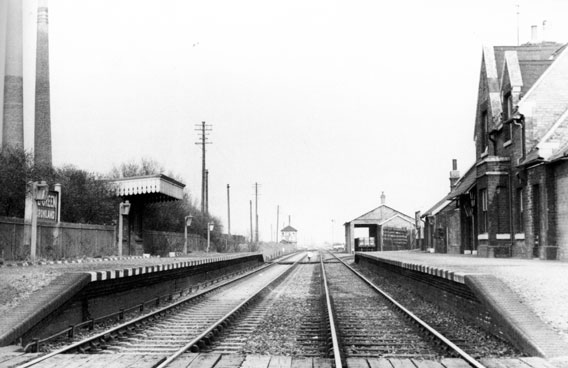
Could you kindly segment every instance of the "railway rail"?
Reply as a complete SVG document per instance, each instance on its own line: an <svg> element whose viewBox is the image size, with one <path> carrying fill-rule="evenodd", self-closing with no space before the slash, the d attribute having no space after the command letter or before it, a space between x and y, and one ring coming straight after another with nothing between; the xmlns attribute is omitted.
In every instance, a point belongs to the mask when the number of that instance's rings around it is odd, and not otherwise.
<svg viewBox="0 0 568 368"><path fill-rule="evenodd" d="M331 359L335 368L343 368L351 358L367 357L432 359L459 357L475 368L485 368L482 364L467 354L448 339L418 318L338 257L330 253L326 254L320 253L319 265L313 262L296 267L306 254L298 254L285 261L264 267L240 278L222 283L218 287L184 299L154 312L28 362L20 367L41 367L52 358L65 353L82 352L105 354L137 354L141 356L155 355L160 357L154 367L159 368L167 367L187 353L243 354L242 348L249 336L257 331L258 326L266 323L265 316L272 307L282 302L279 298L288 289L298 288L292 280L309 285L311 302L305 301L307 319L296 339L302 347L300 355Z"/></svg>
<svg viewBox="0 0 568 368"><path fill-rule="evenodd" d="M196 352L203 348L224 329L265 289L292 270L299 261L305 257L305 252L286 257L295 261L290 265L272 264L254 271L235 280L230 280L220 284L214 288L184 299L146 315L135 319L83 340L39 357L22 365L21 368L34 367L41 367L43 362L62 354L76 352L100 352L109 353L113 352L143 354L158 354L166 356L156 368L166 367L187 351Z"/></svg>
<svg viewBox="0 0 568 368"><path fill-rule="evenodd" d="M475 368L485 368L482 364L465 352L451 341L419 318L375 285L363 275L329 252L333 261L321 261L326 293L327 307L330 312L330 321L337 324L331 327L332 332L335 366L340 368L349 357L362 357L377 356L393 358L420 358L459 357Z"/></svg>

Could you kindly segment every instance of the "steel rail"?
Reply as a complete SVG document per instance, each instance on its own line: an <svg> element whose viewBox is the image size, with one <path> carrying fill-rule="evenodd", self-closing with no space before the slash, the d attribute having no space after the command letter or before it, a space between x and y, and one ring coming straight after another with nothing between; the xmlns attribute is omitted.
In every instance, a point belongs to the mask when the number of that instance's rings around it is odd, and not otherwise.
<svg viewBox="0 0 568 368"><path fill-rule="evenodd" d="M32 360L18 367L21 368L27 368L57 355L72 351L96 341L104 340L108 336L136 325L138 323L143 322L156 316L170 311L179 306L193 300L211 293L225 286L240 280L251 275L264 270L269 267L272 267L276 264L268 264L258 268L236 278L222 282L209 290L205 290L145 315L139 317L114 327L70 345L61 348ZM286 259L295 255L296 253L282 257Z"/></svg>
<svg viewBox="0 0 568 368"><path fill-rule="evenodd" d="M290 272L305 256L296 261L282 273L277 275L267 282L256 292L214 323L203 332L167 358L154 368L163 368L167 366L178 358L193 346L196 345L208 335L214 332L216 328L223 324L223 323L229 319L242 308L277 280Z"/></svg>
<svg viewBox="0 0 568 368"><path fill-rule="evenodd" d="M413 320L416 323L438 339L449 348L455 352L461 358L473 367L478 368L486 368L486 367L464 351L443 335L425 322L413 313L407 309L385 292L379 288L370 280L347 264L341 259L332 253L328 252L334 257L340 261L345 266L364 281L377 292L388 300L400 310Z"/></svg>
<svg viewBox="0 0 568 368"><path fill-rule="evenodd" d="M333 312L330 294L327 282L327 279L323 259L320 254L320 262L322 273L327 307L331 337L332 339L333 353L335 365L335 368L342 368L342 364L341 353L339 345Z"/></svg>

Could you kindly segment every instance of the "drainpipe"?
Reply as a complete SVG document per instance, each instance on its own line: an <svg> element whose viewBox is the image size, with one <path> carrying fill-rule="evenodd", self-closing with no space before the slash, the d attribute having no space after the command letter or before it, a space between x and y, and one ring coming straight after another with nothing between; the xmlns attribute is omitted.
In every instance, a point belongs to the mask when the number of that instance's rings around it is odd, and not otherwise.
<svg viewBox="0 0 568 368"><path fill-rule="evenodd" d="M514 244L515 241L514 236L513 213L513 189L512 182L513 184L512 175L512 169L511 164L513 163L510 163L509 172L509 211L510 231L511 243L510 252L509 256L512 257Z"/></svg>
<svg viewBox="0 0 568 368"><path fill-rule="evenodd" d="M522 154L522 158L525 158L526 154L526 149L525 124L524 115L520 114L520 118L518 119L513 119L513 123L518 126L521 127L521 136Z"/></svg>
<svg viewBox="0 0 568 368"><path fill-rule="evenodd" d="M510 255L512 258L512 251L515 241L514 237L513 212L512 201L513 196L512 189L513 189L512 184L512 162L509 169L509 185L510 189L509 196L509 201L510 207L509 211L511 235L511 246ZM511 122L521 128L521 138L522 158L524 159L526 156L526 147L525 124L524 115L520 114L519 113L520 117L516 119L514 117ZM522 198L519 199L522 201Z"/></svg>

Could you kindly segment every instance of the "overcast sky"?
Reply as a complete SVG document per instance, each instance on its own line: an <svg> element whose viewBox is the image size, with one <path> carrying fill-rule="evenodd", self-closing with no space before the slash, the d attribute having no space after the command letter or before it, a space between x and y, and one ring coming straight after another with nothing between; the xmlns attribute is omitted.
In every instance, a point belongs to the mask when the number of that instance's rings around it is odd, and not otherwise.
<svg viewBox="0 0 568 368"><path fill-rule="evenodd" d="M55 165L72 164L85 170L106 173L115 165L143 157L152 159L183 178L192 197L200 199L201 155L194 126L204 120L213 126L206 160L210 175L210 212L227 222L226 184L231 184L231 233L249 234L249 201L254 199L254 182L260 183L259 209L260 239L273 240L276 229L276 206L280 205L280 229L289 216L302 244L345 240L342 224L380 205L380 192L385 191L387 204L411 216L418 210L426 210L448 192L451 161L455 157L462 174L474 163L473 127L482 45L517 45L516 4L520 3L520 43L529 41L531 25L546 23L545 39L563 42L568 41L567 0L385 1L283 0L210 0L206 1L168 0L50 0L49 15L53 157ZM35 7L26 5L26 73L33 73ZM33 147L33 106L26 105L26 146ZM25 95L29 97L34 85L28 80Z"/></svg>

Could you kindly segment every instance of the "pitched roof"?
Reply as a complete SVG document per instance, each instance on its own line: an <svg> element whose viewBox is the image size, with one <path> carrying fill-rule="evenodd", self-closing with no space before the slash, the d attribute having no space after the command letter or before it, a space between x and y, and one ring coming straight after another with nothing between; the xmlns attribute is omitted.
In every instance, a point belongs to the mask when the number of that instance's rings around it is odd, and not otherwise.
<svg viewBox="0 0 568 368"><path fill-rule="evenodd" d="M474 163L466 172L456 183L452 190L444 197L428 210L421 215L421 217L430 216L436 214L452 203L455 198L460 195L466 193L475 185L476 181L476 166Z"/></svg>
<svg viewBox="0 0 568 368"><path fill-rule="evenodd" d="M523 84L521 91L523 95L529 90L540 77L544 72L553 62L553 60L522 60L524 61L519 61L519 65L521 72Z"/></svg>
<svg viewBox="0 0 568 368"><path fill-rule="evenodd" d="M297 230L291 226L287 226L280 231L284 232L297 232Z"/></svg>
<svg viewBox="0 0 568 368"><path fill-rule="evenodd" d="M388 206L383 204L376 208L348 222L360 221L379 222L379 223L389 219L394 216L398 215L408 221L414 222L414 218L407 215Z"/></svg>
<svg viewBox="0 0 568 368"><path fill-rule="evenodd" d="M522 93L527 92L550 65L552 58L553 60L565 46L561 44L553 42L543 42L536 44L526 44L518 46L503 46L483 47L481 72L480 77L480 94L483 89L482 85L487 86L487 91L489 99L491 115L494 119L502 112L501 99L501 92L500 88L503 80L503 74L506 70L505 63L507 59L507 55L516 54L516 62L524 66L520 69L523 77L523 88ZM477 110L476 122L480 117L481 110ZM478 127L476 123L474 131L474 136L476 136ZM477 97L479 101L487 96L481 96L481 95ZM490 129L496 128L492 125Z"/></svg>
<svg viewBox="0 0 568 368"><path fill-rule="evenodd" d="M448 195L448 198L454 198L460 195L468 192L476 183L476 166L474 163L466 172L456 183L454 187Z"/></svg>
<svg viewBox="0 0 568 368"><path fill-rule="evenodd" d="M448 199L450 195L447 195L438 202L433 206L421 215L421 217L432 216L436 214L449 205L452 201L453 200Z"/></svg>
<svg viewBox="0 0 568 368"><path fill-rule="evenodd" d="M564 45L554 42L543 42L536 44L525 44L518 46L494 46L495 61L499 80L502 78L503 67L505 60L505 51L516 51L519 62L531 60L533 61L542 60L549 60L551 56L554 56L556 51Z"/></svg>
<svg viewBox="0 0 568 368"><path fill-rule="evenodd" d="M568 49L564 48L557 55L551 64L525 94L519 103L519 112L525 116L525 129L527 137L527 146L528 154L523 164L529 163L540 158L547 160L556 155L560 149L568 143L568 82ZM535 155L534 151L539 151Z"/></svg>

